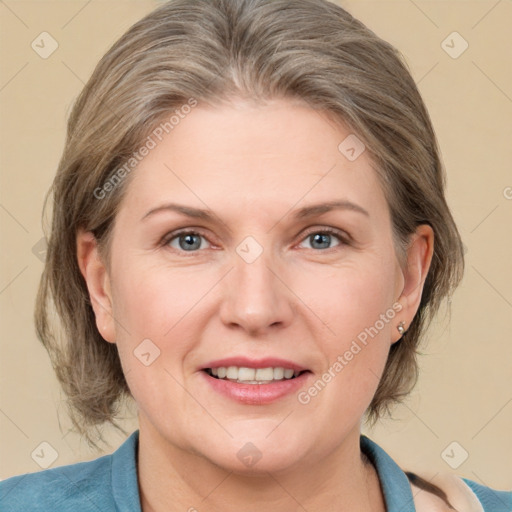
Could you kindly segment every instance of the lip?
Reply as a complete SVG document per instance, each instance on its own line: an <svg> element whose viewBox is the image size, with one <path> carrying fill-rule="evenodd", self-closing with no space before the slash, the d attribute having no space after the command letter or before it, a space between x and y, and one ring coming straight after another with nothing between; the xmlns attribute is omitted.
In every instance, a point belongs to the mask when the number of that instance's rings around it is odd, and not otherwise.
<svg viewBox="0 0 512 512"><path fill-rule="evenodd" d="M199 369L204 370L210 368L214 368L234 366L239 367L255 368L282 367L286 369L292 369L300 372L308 369L294 362L287 360L276 358L251 359L241 356L239 357L233 357L221 359L209 362Z"/></svg>
<svg viewBox="0 0 512 512"><path fill-rule="evenodd" d="M276 381L271 383L259 384L243 384L223 379L219 379L209 375L206 371L200 371L200 373L205 380L206 384L210 386L216 392L239 403L247 405L267 405L285 397L297 393L306 383L313 374L309 370L292 379ZM284 366L281 364L275 364L275 359L273 363L267 366ZM231 366L239 366L239 364L231 364ZM244 362L245 367L255 367L246 365Z"/></svg>

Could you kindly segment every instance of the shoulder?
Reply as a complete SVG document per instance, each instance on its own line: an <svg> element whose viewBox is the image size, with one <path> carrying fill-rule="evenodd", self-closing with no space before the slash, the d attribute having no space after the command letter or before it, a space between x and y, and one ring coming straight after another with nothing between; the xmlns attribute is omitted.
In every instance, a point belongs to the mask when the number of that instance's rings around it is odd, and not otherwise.
<svg viewBox="0 0 512 512"><path fill-rule="evenodd" d="M0 481L0 500L2 512L43 511L62 512L72 510L78 510L82 512L91 512L115 510L111 489L111 455L106 455L89 462L83 462L16 476Z"/></svg>
<svg viewBox="0 0 512 512"><path fill-rule="evenodd" d="M460 477L452 473L438 473L432 481L445 495L447 500L453 508L447 508L447 503L421 486L418 486L411 482L411 487L413 491L416 508L418 512L429 511L429 512L451 510L457 510L465 512L512 512L512 491L507 491L497 490L477 483L468 479Z"/></svg>
<svg viewBox="0 0 512 512"><path fill-rule="evenodd" d="M416 512L448 512L453 511L445 500L440 497L439 496L420 487L411 482L410 484L413 495L413 499ZM466 510L463 512L474 512L472 511Z"/></svg>
<svg viewBox="0 0 512 512"><path fill-rule="evenodd" d="M499 490L488 487L466 478L460 478L469 489L475 494L482 505L485 512L489 511L492 512L512 512L512 491Z"/></svg>

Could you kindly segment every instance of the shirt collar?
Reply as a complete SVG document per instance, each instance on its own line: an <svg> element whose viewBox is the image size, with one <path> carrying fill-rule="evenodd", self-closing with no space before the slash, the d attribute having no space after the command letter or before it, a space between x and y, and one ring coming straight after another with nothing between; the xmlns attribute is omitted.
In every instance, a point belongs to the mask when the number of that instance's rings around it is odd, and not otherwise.
<svg viewBox="0 0 512 512"><path fill-rule="evenodd" d="M394 461L381 447L364 435L360 435L360 442L361 449L368 457L376 468L384 496L387 512L416 512L413 496L409 481L406 475Z"/></svg>
<svg viewBox="0 0 512 512"><path fill-rule="evenodd" d="M141 512L141 508L137 475L138 457L138 448L139 430L135 430L126 440L112 455L111 476L112 490L113 496L117 509L121 512Z"/></svg>

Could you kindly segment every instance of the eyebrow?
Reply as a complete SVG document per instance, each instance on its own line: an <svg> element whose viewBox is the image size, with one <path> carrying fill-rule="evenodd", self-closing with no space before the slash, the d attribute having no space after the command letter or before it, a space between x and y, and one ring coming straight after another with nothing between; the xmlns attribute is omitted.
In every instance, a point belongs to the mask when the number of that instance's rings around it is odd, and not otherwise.
<svg viewBox="0 0 512 512"><path fill-rule="evenodd" d="M356 204L347 200L338 200L329 202L312 205L304 207L296 211L293 216L295 218L306 218L311 216L318 215L334 210L347 210L360 213L368 217L370 216L367 210Z"/></svg>
<svg viewBox="0 0 512 512"><path fill-rule="evenodd" d="M335 210L347 210L357 212L369 217L368 211L356 204L347 200L337 200L333 201L320 203L303 207L295 211L292 217L296 219L303 219L317 215L320 215ZM142 221L157 213L167 211L173 211L179 213L188 217L200 219L213 222L216 216L208 210L191 207L175 203L167 203L150 210L140 219Z"/></svg>

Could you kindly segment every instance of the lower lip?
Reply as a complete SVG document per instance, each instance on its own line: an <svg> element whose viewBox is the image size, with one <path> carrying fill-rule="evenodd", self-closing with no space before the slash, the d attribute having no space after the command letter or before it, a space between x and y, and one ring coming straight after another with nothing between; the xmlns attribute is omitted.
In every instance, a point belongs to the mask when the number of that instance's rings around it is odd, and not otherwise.
<svg viewBox="0 0 512 512"><path fill-rule="evenodd" d="M305 372L293 379L283 380L265 384L243 384L223 379L219 379L211 376L205 371L201 371L208 384L216 391L221 394L241 403L251 405L264 405L269 404L298 391L303 386L311 374L310 372Z"/></svg>

